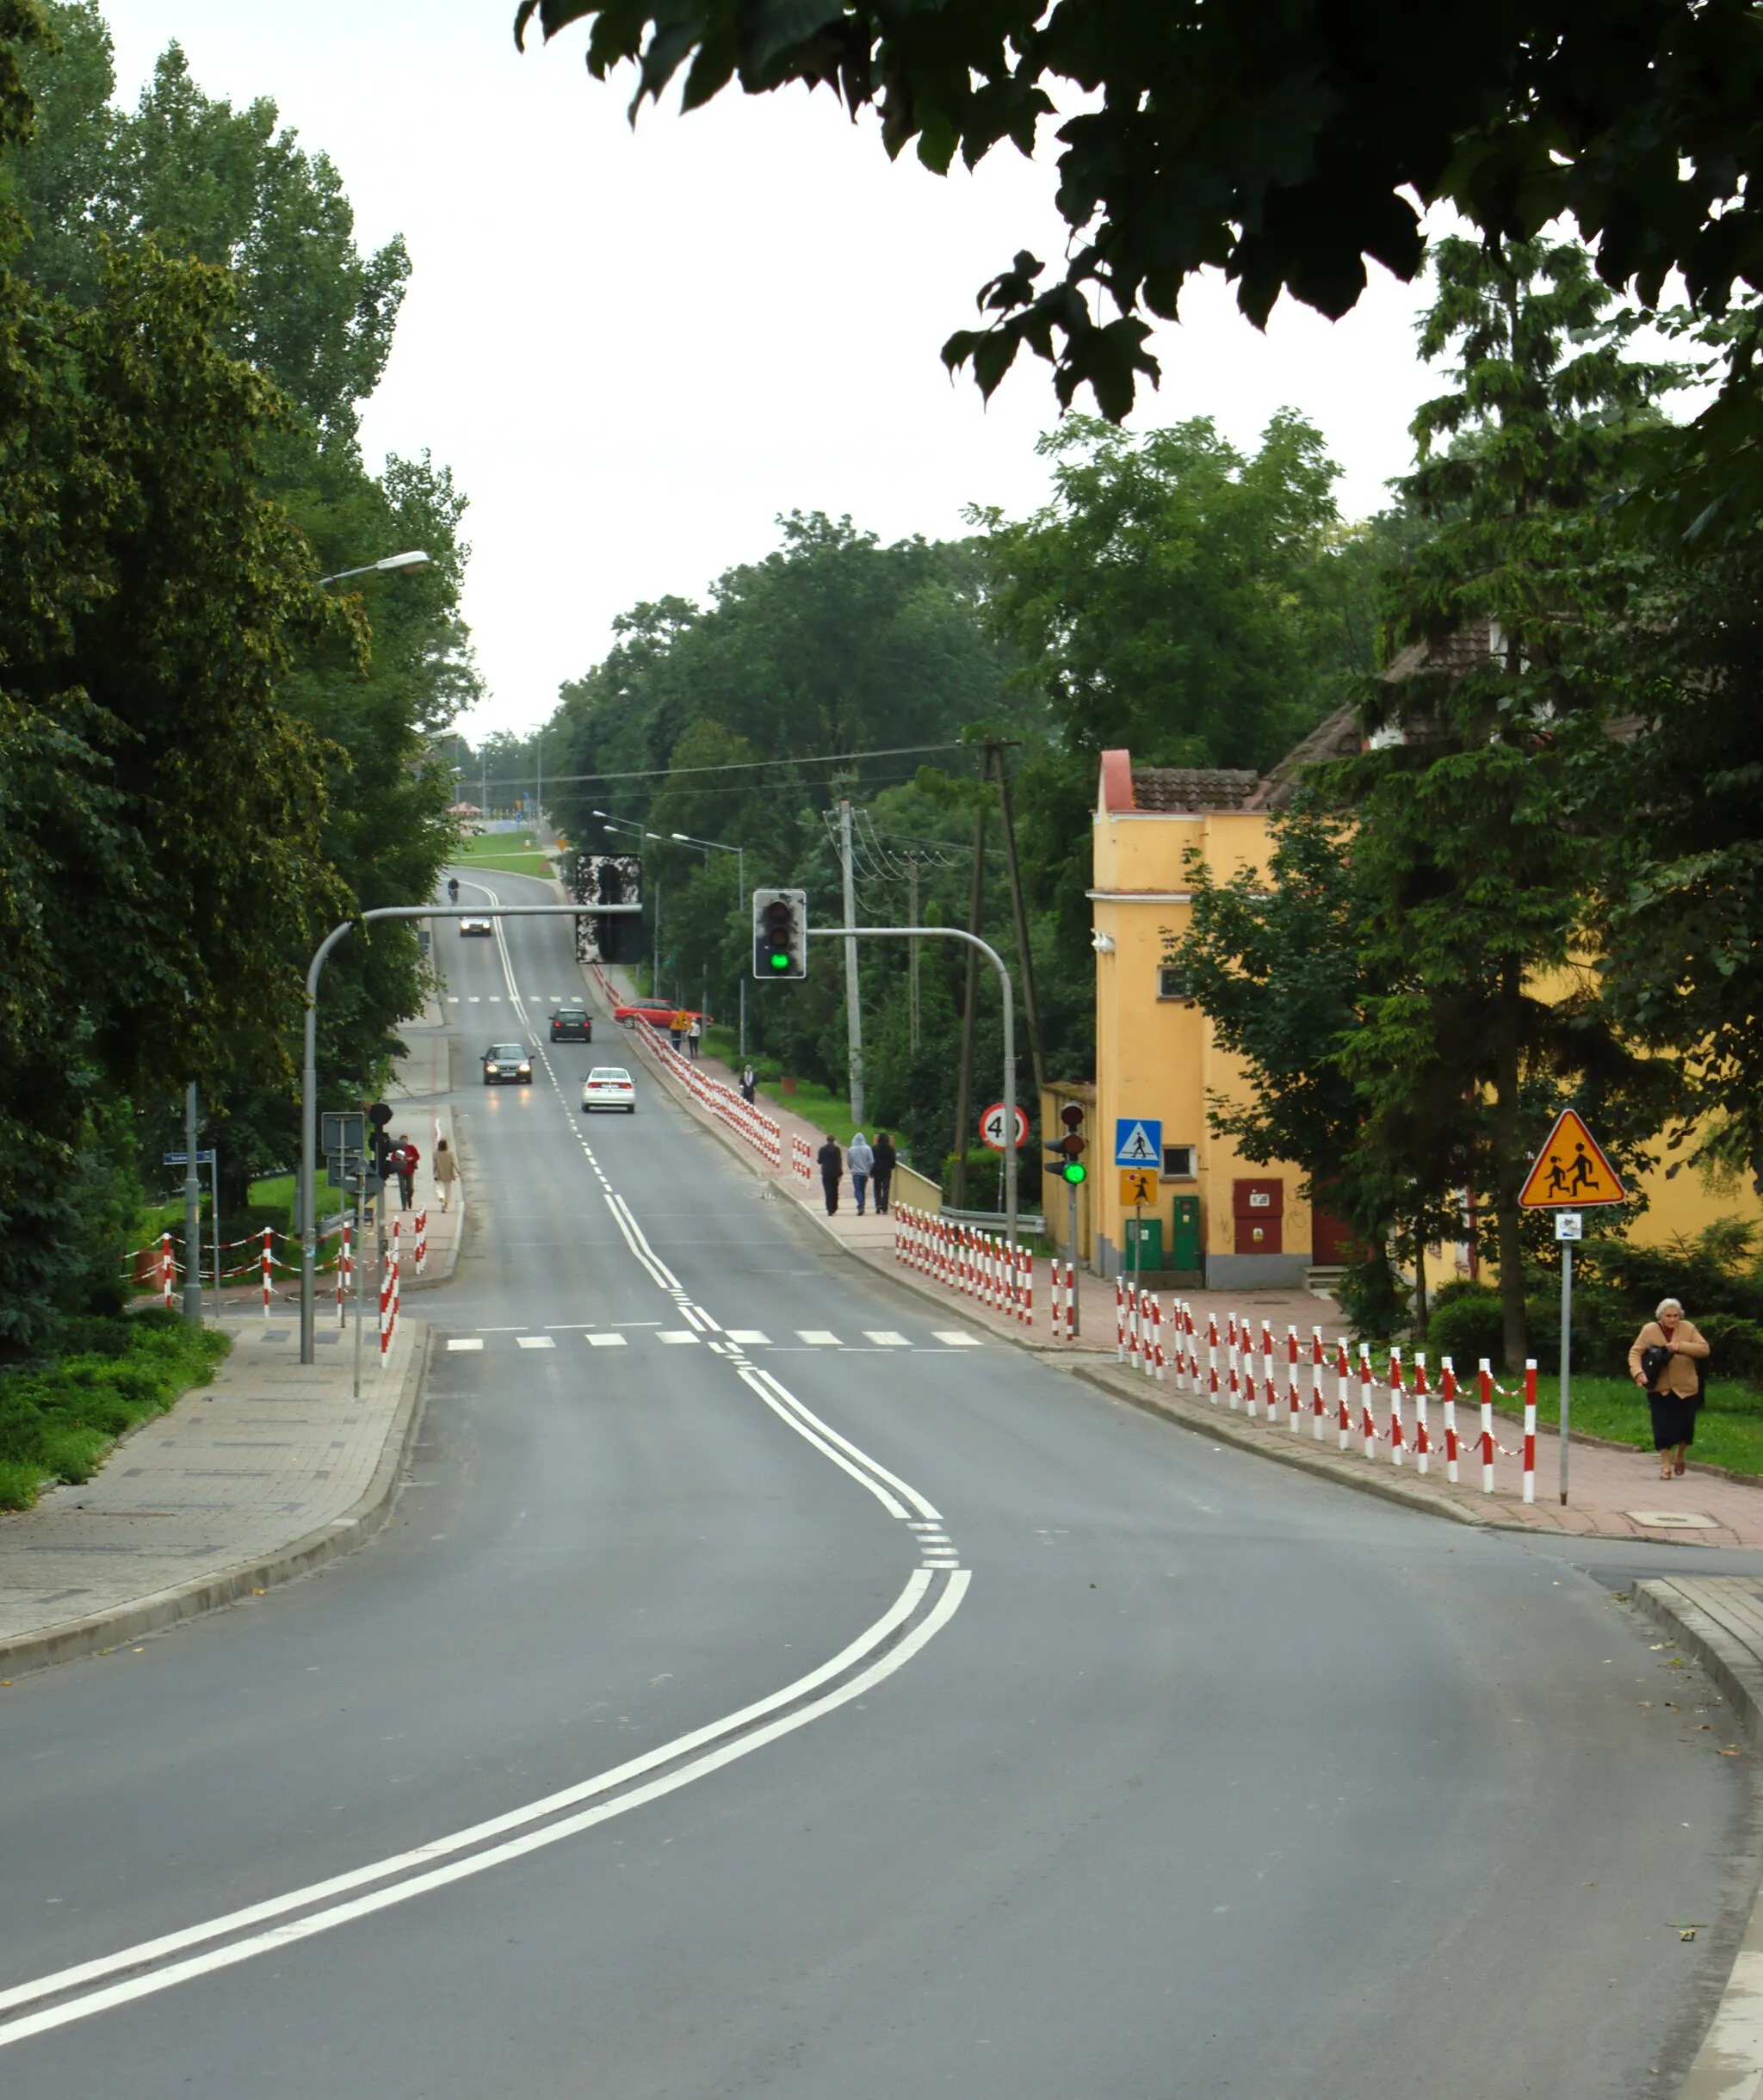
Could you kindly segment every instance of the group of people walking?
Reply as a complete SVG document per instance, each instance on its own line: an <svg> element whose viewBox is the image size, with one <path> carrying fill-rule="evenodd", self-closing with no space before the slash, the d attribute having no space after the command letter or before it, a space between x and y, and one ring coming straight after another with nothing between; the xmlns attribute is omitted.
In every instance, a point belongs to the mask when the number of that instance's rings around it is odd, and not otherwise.
<svg viewBox="0 0 1763 2100"><path fill-rule="evenodd" d="M837 1215L844 1172L849 1169L858 1216L864 1215L866 1197L873 1192L875 1214L887 1214L891 1185L898 1155L887 1131L880 1132L872 1146L860 1129L854 1133L848 1152L843 1154L835 1140L829 1135L817 1155L827 1215Z"/></svg>

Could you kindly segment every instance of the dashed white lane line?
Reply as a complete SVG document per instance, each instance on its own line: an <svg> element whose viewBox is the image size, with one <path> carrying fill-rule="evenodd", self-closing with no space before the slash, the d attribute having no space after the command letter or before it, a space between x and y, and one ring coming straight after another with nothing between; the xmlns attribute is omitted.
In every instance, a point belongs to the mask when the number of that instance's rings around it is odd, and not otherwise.
<svg viewBox="0 0 1763 2100"><path fill-rule="evenodd" d="M482 1337L464 1338L449 1339L447 1343L448 1350L456 1352L481 1352L485 1345Z"/></svg>
<svg viewBox="0 0 1763 2100"><path fill-rule="evenodd" d="M798 1330L797 1334L801 1342L812 1346L839 1346L839 1337L830 1331L816 1330Z"/></svg>
<svg viewBox="0 0 1763 2100"><path fill-rule="evenodd" d="M933 1338L949 1348L975 1347L981 1346L978 1338L963 1331L932 1331Z"/></svg>
<svg viewBox="0 0 1763 2100"><path fill-rule="evenodd" d="M894 1331L865 1331L865 1338L872 1343L881 1347L909 1347L910 1343L906 1337Z"/></svg>
<svg viewBox="0 0 1763 2100"><path fill-rule="evenodd" d="M535 1336L523 1335L517 1337L517 1346L523 1350L551 1350L555 1348L554 1339L549 1335Z"/></svg>
<svg viewBox="0 0 1763 2100"><path fill-rule="evenodd" d="M585 1339L590 1346L597 1348L620 1347L628 1345L627 1338L623 1334L592 1332L586 1335Z"/></svg>
<svg viewBox="0 0 1763 2100"><path fill-rule="evenodd" d="M733 1329L725 1331L728 1340L745 1345L770 1346L769 1337L761 1331L754 1330Z"/></svg>
<svg viewBox="0 0 1763 2100"><path fill-rule="evenodd" d="M690 1331L663 1331L658 1333L657 1339L664 1344L696 1344L700 1337L696 1333Z"/></svg>

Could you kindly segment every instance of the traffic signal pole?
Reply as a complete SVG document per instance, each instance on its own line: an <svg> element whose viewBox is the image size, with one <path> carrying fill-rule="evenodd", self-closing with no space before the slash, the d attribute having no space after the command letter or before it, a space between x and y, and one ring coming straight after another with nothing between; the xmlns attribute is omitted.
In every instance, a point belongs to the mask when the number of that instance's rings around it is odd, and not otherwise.
<svg viewBox="0 0 1763 2100"><path fill-rule="evenodd" d="M500 918L523 917L636 916L642 907L635 904L601 904L591 913L573 902L532 905L483 905L470 907L433 904L372 908L333 928L314 952L307 970L301 1105L301 1151L298 1185L301 1245L300 1362L307 1365L316 1361L315 1313L317 1229L316 1163L318 1127L317 1088L317 1006L319 985L324 965L331 952L356 924L390 919Z"/></svg>
<svg viewBox="0 0 1763 2100"><path fill-rule="evenodd" d="M1003 1029L1003 1100L1005 1130L1008 1141L1004 1151L1007 1245L1014 1249L1018 1240L1018 1149L1016 1140L1017 1079L1014 1017L1014 994L1010 973L999 954L980 936L960 929L932 926L867 927L848 925L841 927L807 927L807 937L851 940L870 937L908 939L944 938L962 942L992 963L1001 985Z"/></svg>

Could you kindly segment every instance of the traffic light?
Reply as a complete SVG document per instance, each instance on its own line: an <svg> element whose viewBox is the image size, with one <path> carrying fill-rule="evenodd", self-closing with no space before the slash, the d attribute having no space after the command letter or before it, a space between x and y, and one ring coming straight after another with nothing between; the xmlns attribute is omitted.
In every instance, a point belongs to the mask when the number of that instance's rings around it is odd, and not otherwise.
<svg viewBox="0 0 1763 2100"><path fill-rule="evenodd" d="M1086 1148L1086 1140L1081 1133L1085 1115L1084 1107L1077 1102L1068 1102L1061 1108L1061 1117L1067 1133L1047 1159L1048 1170L1059 1173L1068 1184L1075 1186L1086 1180L1087 1170L1082 1162L1081 1155Z"/></svg>
<svg viewBox="0 0 1763 2100"><path fill-rule="evenodd" d="M756 889L752 894L753 930L753 975L762 980L801 979L807 976L807 892L801 889Z"/></svg>
<svg viewBox="0 0 1763 2100"><path fill-rule="evenodd" d="M370 1171L384 1183L393 1177L388 1156L395 1146L387 1128L393 1119L393 1109L385 1102L374 1102L366 1110L367 1121L372 1127L368 1143Z"/></svg>

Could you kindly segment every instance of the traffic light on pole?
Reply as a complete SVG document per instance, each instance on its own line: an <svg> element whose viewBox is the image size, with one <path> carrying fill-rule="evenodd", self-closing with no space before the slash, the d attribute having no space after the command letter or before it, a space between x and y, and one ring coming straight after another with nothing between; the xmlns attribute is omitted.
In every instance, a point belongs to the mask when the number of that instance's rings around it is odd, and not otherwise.
<svg viewBox="0 0 1763 2100"><path fill-rule="evenodd" d="M754 957L753 975L762 980L801 979L807 976L807 892L801 889L756 889L752 894Z"/></svg>
<svg viewBox="0 0 1763 2100"><path fill-rule="evenodd" d="M1080 1102L1070 1102L1062 1106L1060 1116L1067 1133L1057 1145L1047 1161L1049 1169L1058 1173L1069 1184L1075 1186L1086 1181L1087 1170L1080 1157L1087 1147L1082 1133L1085 1111Z"/></svg>

